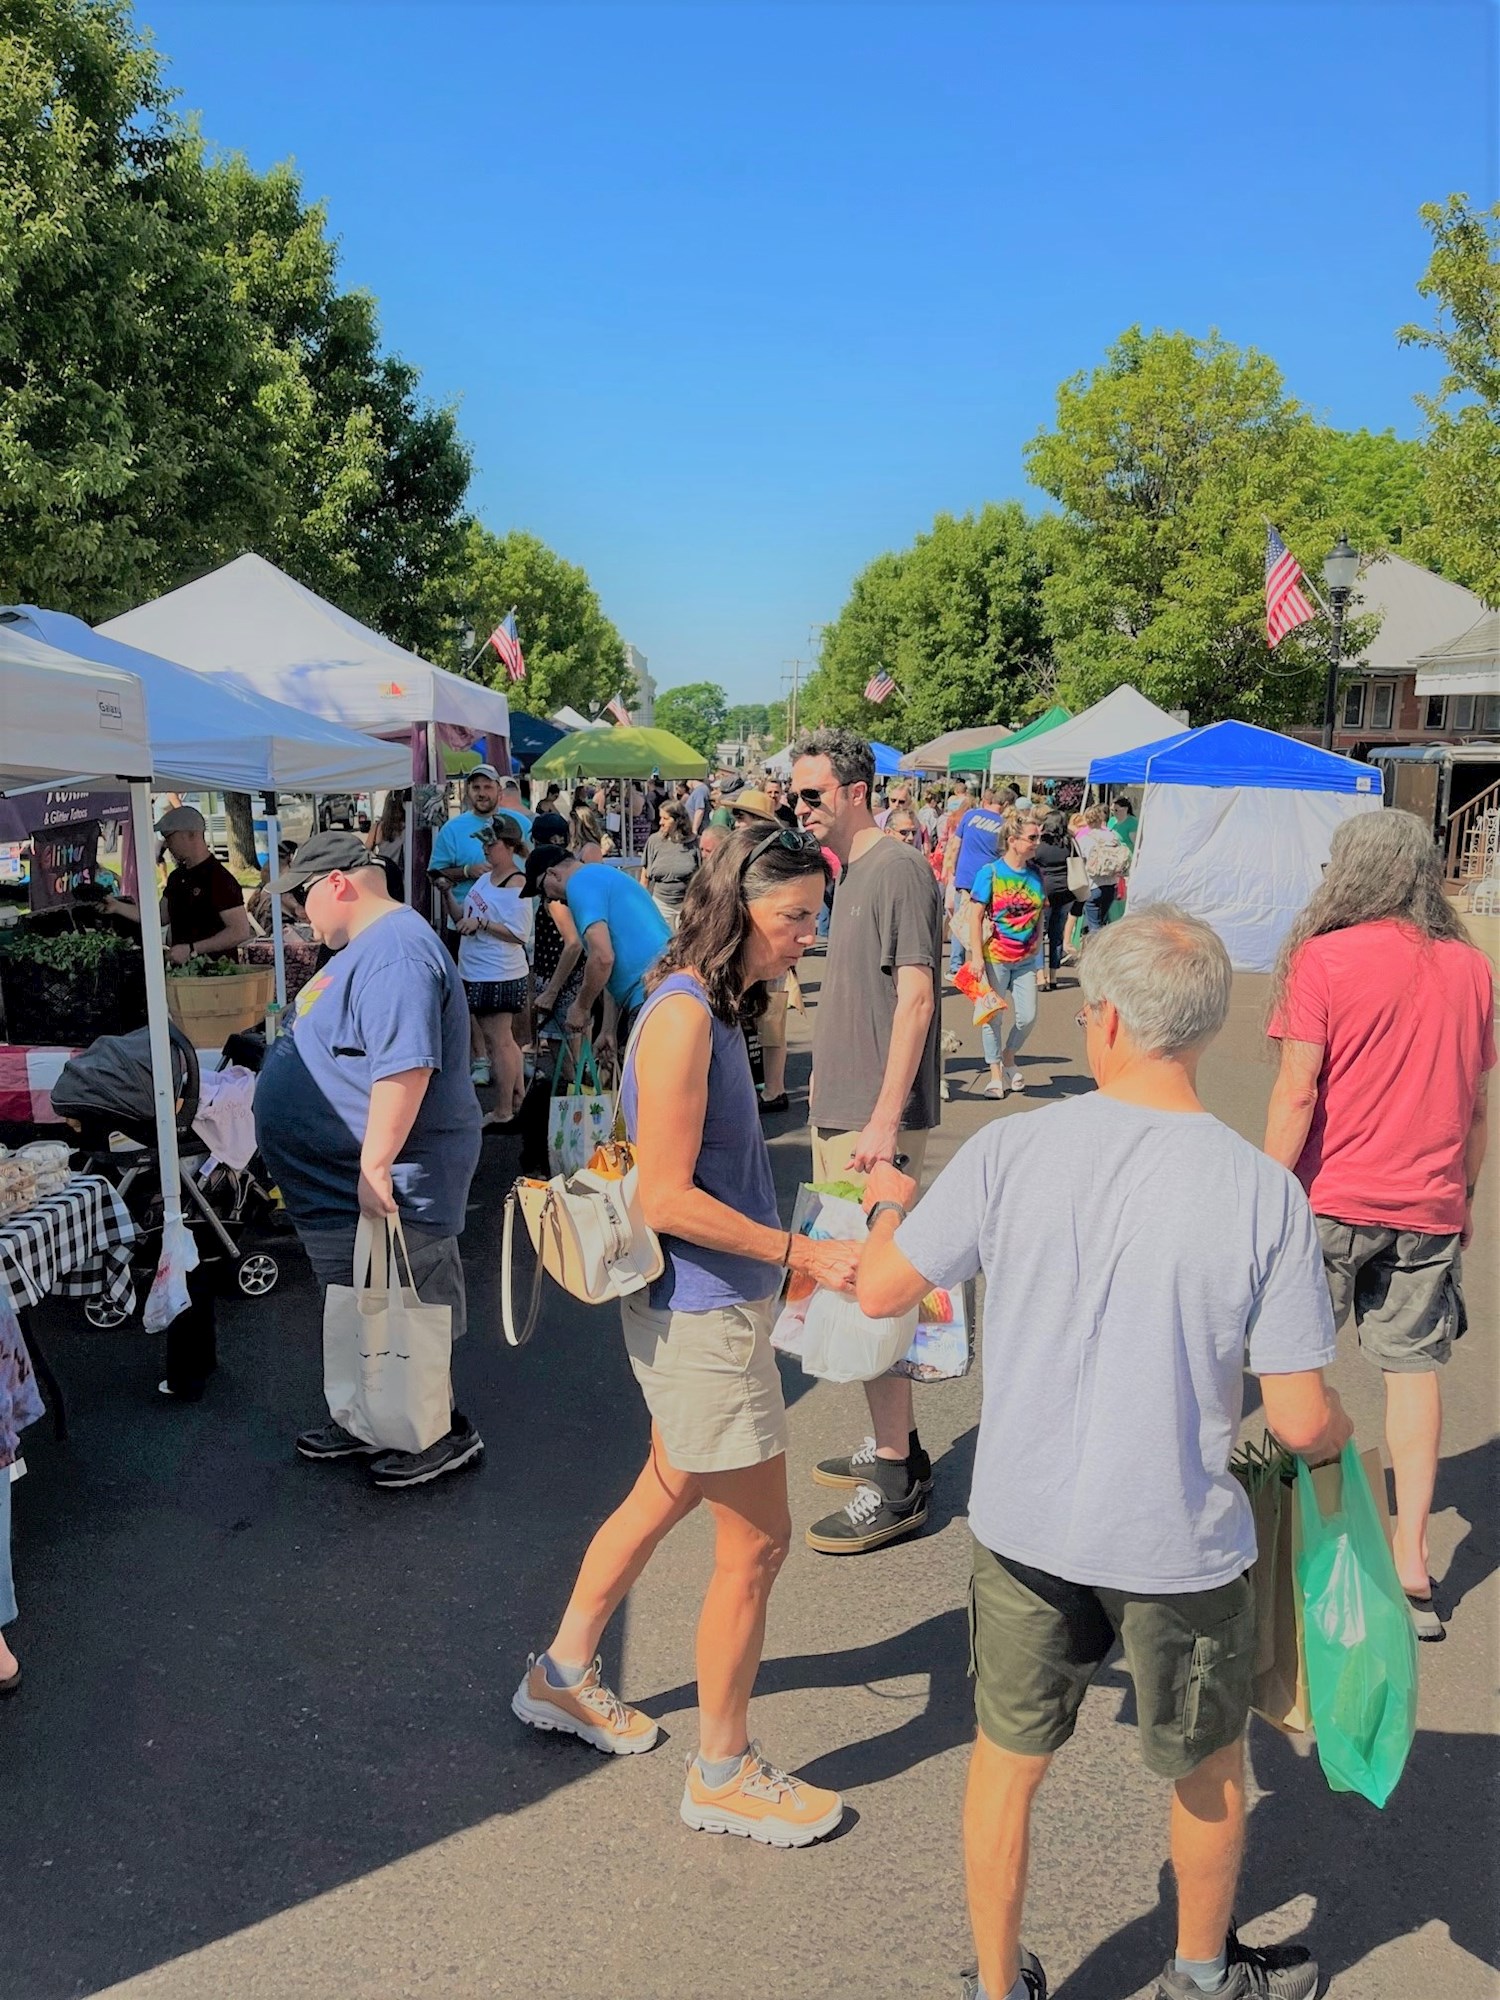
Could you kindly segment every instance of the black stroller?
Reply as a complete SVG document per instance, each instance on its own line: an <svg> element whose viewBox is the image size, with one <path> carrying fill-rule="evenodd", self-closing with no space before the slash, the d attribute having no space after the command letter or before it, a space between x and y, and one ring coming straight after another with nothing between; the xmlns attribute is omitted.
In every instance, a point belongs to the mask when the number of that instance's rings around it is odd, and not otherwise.
<svg viewBox="0 0 1500 2000"><path fill-rule="evenodd" d="M142 1029L123 1035L101 1037L65 1064L50 1094L54 1110L77 1129L87 1171L102 1174L115 1185L137 1228L131 1261L138 1299L144 1298L159 1260L163 1207L155 1122L149 1031ZM173 1024L170 1031L184 1214L205 1265L218 1265L222 1281L255 1298L270 1293L280 1280L280 1261L258 1238L276 1227L280 1216L258 1155L241 1171L213 1158L193 1128L201 1092L199 1060L188 1038ZM84 1301L84 1314L96 1328L116 1327L129 1317L124 1308L97 1297ZM265 1043L248 1036L232 1038L220 1066L236 1060L258 1071Z"/></svg>

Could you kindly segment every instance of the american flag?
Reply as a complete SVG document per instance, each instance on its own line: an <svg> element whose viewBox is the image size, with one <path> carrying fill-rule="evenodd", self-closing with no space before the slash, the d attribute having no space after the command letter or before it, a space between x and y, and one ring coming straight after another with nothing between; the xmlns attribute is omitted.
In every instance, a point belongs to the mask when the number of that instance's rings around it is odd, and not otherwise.
<svg viewBox="0 0 1500 2000"><path fill-rule="evenodd" d="M621 697L617 694L606 706L606 712L615 718L616 722L622 726L630 726L630 716L623 703Z"/></svg>
<svg viewBox="0 0 1500 2000"><path fill-rule="evenodd" d="M1268 644L1273 650L1286 635L1315 616L1315 611L1300 588L1304 576L1300 565L1285 545L1275 527L1268 525L1265 564L1266 621Z"/></svg>
<svg viewBox="0 0 1500 2000"><path fill-rule="evenodd" d="M896 682L883 668L868 680L864 689L864 697L867 701L879 705L896 691Z"/></svg>
<svg viewBox="0 0 1500 2000"><path fill-rule="evenodd" d="M513 683L526 678L526 666L516 627L514 607L491 634L489 641L505 666L508 677Z"/></svg>

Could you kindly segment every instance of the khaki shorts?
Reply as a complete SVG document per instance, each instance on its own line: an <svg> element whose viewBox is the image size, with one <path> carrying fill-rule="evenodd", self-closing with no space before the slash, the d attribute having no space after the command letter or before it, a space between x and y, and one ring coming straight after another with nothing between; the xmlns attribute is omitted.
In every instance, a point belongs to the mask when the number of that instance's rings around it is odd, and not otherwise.
<svg viewBox="0 0 1500 2000"><path fill-rule="evenodd" d="M1467 1329L1467 1315L1461 1285L1461 1258L1458 1234L1437 1235L1347 1223L1319 1214L1316 1219L1337 1326L1352 1312L1363 1352L1385 1372L1431 1372L1448 1362L1453 1342Z"/></svg>
<svg viewBox="0 0 1500 2000"><path fill-rule="evenodd" d="M849 1178L849 1164L859 1133L815 1128L811 1132L813 1182L820 1184ZM906 1171L920 1186L930 1131L902 1129L897 1135L897 1152L907 1157Z"/></svg>
<svg viewBox="0 0 1500 2000"><path fill-rule="evenodd" d="M780 986L771 992L766 1011L756 1026L762 1049L783 1046L787 1043L787 1022L788 1000L787 988L784 980Z"/></svg>
<svg viewBox="0 0 1500 2000"><path fill-rule="evenodd" d="M621 1300L622 1327L631 1366L673 1468L685 1473L728 1472L767 1461L787 1451L788 1433L781 1382L770 1340L776 1299L696 1313L650 1308L642 1291Z"/></svg>
<svg viewBox="0 0 1500 2000"><path fill-rule="evenodd" d="M1243 1734L1249 1713L1256 1645L1253 1585L1249 1571L1226 1585L1203 1592L1148 1596L1082 1586L1001 1558L975 1541L969 1603L970 1669L976 1680L976 1717L981 1732L999 1748L1025 1756L1050 1756L1071 1737L1084 1696L1118 1637L1134 1687L1142 1761L1156 1775L1176 1781Z"/></svg>

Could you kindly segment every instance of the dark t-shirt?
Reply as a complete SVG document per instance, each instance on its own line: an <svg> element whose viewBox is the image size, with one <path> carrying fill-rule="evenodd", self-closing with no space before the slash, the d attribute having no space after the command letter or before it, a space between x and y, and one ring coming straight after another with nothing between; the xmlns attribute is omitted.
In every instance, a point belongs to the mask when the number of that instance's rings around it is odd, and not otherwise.
<svg viewBox="0 0 1500 2000"><path fill-rule="evenodd" d="M825 974L815 1018L813 1124L823 1130L858 1131L868 1122L882 1086L896 1007L896 971L903 966L921 966L934 976L934 1009L925 1045L901 1123L914 1130L930 1129L940 1123L940 1009L937 976L942 957L942 896L928 862L911 846L895 839L880 839L844 871L833 904Z"/></svg>
<svg viewBox="0 0 1500 2000"><path fill-rule="evenodd" d="M245 906L243 893L233 874L216 858L212 856L190 867L175 866L167 878L164 894L172 943L194 945L222 930L224 912Z"/></svg>
<svg viewBox="0 0 1500 2000"><path fill-rule="evenodd" d="M1041 877L1045 893L1050 900L1055 897L1059 899L1069 894L1067 870L1070 849L1066 845L1044 839L1038 843L1034 856L1034 864Z"/></svg>

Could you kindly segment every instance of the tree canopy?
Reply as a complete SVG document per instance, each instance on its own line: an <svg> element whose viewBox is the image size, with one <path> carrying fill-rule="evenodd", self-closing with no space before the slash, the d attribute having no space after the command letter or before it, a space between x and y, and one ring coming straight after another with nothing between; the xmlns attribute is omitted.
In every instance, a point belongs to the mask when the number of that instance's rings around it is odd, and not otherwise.
<svg viewBox="0 0 1500 2000"><path fill-rule="evenodd" d="M449 665L466 670L475 650L514 606L527 669L527 680L510 690L518 706L543 716L567 704L586 714L601 708L619 693L629 708L635 696L633 677L626 672L622 638L604 612L584 569L561 558L536 536L516 530L502 537L471 521L463 538L456 599L473 641L452 639ZM497 685L509 686L493 651L487 648L474 671Z"/></svg>
<svg viewBox="0 0 1500 2000"><path fill-rule="evenodd" d="M672 732L710 759L714 758L718 744L726 739L728 701L724 688L709 682L695 682L662 691L657 695L655 706L655 725Z"/></svg>

